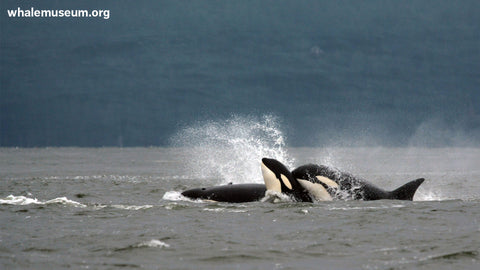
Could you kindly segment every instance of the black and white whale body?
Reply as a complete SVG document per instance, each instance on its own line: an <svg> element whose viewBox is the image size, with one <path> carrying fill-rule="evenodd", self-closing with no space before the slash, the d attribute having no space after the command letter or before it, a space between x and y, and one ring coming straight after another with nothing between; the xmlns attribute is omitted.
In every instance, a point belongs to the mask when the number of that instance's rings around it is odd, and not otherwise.
<svg viewBox="0 0 480 270"><path fill-rule="evenodd" d="M212 200L213 201L222 202L239 203L257 201L261 199L265 196L266 188L264 184L229 184L227 185L215 186L211 187L190 189L183 192L181 194L186 197L192 199Z"/></svg>
<svg viewBox="0 0 480 270"><path fill-rule="evenodd" d="M311 164L301 166L290 172L288 168L280 162L274 159L263 158L261 165L262 173L265 184L233 184L209 187L190 189L181 193L182 195L191 199L198 199L222 202L239 203L257 201L265 197L267 191L282 193L290 196L293 200L301 202L307 202L333 200L378 200L382 199L405 200L413 200L413 196L420 185L424 182L424 178L420 178L412 181L392 191L386 191L362 179L326 166Z"/></svg>
<svg viewBox="0 0 480 270"><path fill-rule="evenodd" d="M423 183L425 179L421 178L411 181L404 185L392 191L386 191L362 179L330 167L312 164L308 164L299 167L292 171L293 176L309 193L315 200L330 200L334 199L351 200L378 200L382 199L403 200L413 200L414 195L419 186Z"/></svg>
<svg viewBox="0 0 480 270"><path fill-rule="evenodd" d="M303 187L286 167L285 165L275 159L263 158L261 166L262 170L262 174L264 179L265 185L267 190L281 193L285 194L289 196L294 200L302 202L313 202L312 197L309 193L308 190Z"/></svg>
<svg viewBox="0 0 480 270"><path fill-rule="evenodd" d="M211 201L236 203L249 202L261 200L265 195L267 190L269 190L285 194L289 196L295 201L308 202L313 202L312 198L308 193L292 175L290 171L281 163L274 159L262 158L261 168L265 184L233 184L209 187L190 189L183 192L181 194L186 197L192 199L213 200Z"/></svg>

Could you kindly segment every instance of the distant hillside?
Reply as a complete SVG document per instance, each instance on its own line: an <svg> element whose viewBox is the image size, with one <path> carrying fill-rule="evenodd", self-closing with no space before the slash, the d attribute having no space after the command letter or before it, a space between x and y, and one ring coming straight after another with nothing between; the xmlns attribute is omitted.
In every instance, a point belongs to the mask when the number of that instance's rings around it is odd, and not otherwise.
<svg viewBox="0 0 480 270"><path fill-rule="evenodd" d="M233 114L246 115L274 114L280 118L290 146L359 145L425 145L430 146L453 145L480 145L480 1L395 1L240 1L81 1L42 1L33 3L38 9L67 8L110 9L110 19L62 18L7 18L5 10L19 7L28 8L32 5L17 1L1 1L0 56L0 146L133 146L168 145L169 139L179 128L197 121L227 118Z"/></svg>

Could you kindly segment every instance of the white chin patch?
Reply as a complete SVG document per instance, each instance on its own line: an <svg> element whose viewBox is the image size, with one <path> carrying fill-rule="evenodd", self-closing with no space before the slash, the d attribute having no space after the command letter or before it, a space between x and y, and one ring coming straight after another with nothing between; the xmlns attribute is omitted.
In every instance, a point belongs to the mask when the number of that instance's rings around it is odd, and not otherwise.
<svg viewBox="0 0 480 270"><path fill-rule="evenodd" d="M275 174L263 164L263 161L261 165L262 173L266 187L267 190L275 191L280 193L281 191L281 185L280 180L276 178Z"/></svg>
<svg viewBox="0 0 480 270"><path fill-rule="evenodd" d="M311 195L318 201L330 201L333 199L332 198L326 189L319 183L313 183L307 180L301 179L297 179L301 186L306 189L309 193Z"/></svg>

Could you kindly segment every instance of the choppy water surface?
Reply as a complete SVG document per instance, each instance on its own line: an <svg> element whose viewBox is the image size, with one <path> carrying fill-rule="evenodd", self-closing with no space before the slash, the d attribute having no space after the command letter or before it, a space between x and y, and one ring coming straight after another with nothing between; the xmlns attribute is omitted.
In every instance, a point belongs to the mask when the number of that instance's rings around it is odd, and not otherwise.
<svg viewBox="0 0 480 270"><path fill-rule="evenodd" d="M215 148L209 143L199 144L202 148L95 148L0 149L0 269L88 268L92 269L133 268L156 269L461 269L478 269L480 257L480 167L480 148L288 148L266 148L258 141L244 143L258 150L255 154L247 147L251 160L268 152L293 167L309 162L331 165L358 175L386 189L392 189L409 180L421 177L427 178L412 201L341 201L309 203L283 202L279 203L259 202L236 204L190 201L181 197L179 191L189 188L225 183L236 179L236 183L261 182L260 166L241 166L246 153L230 158L241 142L224 142L219 146L217 140Z"/></svg>

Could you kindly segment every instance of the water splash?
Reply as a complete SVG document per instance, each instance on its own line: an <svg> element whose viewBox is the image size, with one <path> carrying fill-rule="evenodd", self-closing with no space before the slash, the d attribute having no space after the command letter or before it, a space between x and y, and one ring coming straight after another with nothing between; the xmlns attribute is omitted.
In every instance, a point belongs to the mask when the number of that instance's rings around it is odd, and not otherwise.
<svg viewBox="0 0 480 270"><path fill-rule="evenodd" d="M293 198L286 194L280 192L269 190L267 190L265 194L265 197L260 201L265 202L275 203L290 202L294 202L295 200Z"/></svg>
<svg viewBox="0 0 480 270"><path fill-rule="evenodd" d="M164 200L175 201L182 201L187 200L189 199L185 197L180 193L182 192L176 191L168 191L163 195L162 199Z"/></svg>
<svg viewBox="0 0 480 270"><path fill-rule="evenodd" d="M185 128L176 134L171 141L175 147L188 147L189 157L185 162L186 169L196 178L215 179L222 184L229 183L263 183L260 166L261 158L266 157L277 159L288 167L292 167L293 161L288 156L285 145L285 139L275 116L267 115L260 118L256 117L233 116L225 121L209 121Z"/></svg>
<svg viewBox="0 0 480 270"><path fill-rule="evenodd" d="M449 198L440 192L441 191L427 190L419 189L416 193L413 200L416 201L439 201L453 199L455 198Z"/></svg>

